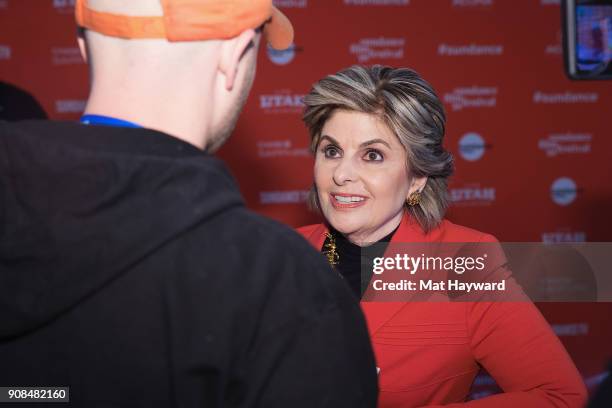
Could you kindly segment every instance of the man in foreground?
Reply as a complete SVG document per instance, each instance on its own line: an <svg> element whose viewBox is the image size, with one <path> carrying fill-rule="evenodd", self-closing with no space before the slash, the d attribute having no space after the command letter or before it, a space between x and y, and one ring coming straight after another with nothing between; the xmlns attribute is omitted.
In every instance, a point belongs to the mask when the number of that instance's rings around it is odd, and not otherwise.
<svg viewBox="0 0 612 408"><path fill-rule="evenodd" d="M77 21L83 29L80 43L90 65L91 89L82 123L34 121L0 125L0 386L70 386L70 405L87 407L138 406L225 407L374 407L376 400L376 372L363 316L344 283L304 241L287 229L246 210L234 182L222 163L205 153L215 151L230 135L253 80L259 38L281 48L291 44L292 29L287 19L266 0L205 1L181 0L77 0Z"/></svg>

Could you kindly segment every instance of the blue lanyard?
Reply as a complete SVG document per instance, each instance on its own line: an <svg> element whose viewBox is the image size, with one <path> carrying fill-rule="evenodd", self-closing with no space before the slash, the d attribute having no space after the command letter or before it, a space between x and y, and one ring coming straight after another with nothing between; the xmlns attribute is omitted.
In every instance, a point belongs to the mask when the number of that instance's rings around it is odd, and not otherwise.
<svg viewBox="0 0 612 408"><path fill-rule="evenodd" d="M143 127L135 123L107 116L99 115L88 114L83 116L79 119L82 124L91 125L113 126L118 127L139 128Z"/></svg>

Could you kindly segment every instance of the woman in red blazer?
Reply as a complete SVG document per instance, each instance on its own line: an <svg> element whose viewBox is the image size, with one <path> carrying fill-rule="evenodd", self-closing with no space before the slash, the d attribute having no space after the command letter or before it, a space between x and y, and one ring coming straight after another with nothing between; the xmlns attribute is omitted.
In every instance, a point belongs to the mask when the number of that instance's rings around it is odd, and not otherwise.
<svg viewBox="0 0 612 408"><path fill-rule="evenodd" d="M383 254L387 242L398 243L494 242L494 237L451 223L443 218L447 207L446 184L452 170L452 157L442 146L445 122L443 106L430 85L411 70L377 66L369 68L354 66L318 81L305 99L304 120L309 130L315 159L314 174L315 180L311 202L324 216L326 223L299 228L299 232L327 257L330 262L345 278L357 296L361 296L361 248L377 242ZM379 369L380 407L458 406L475 407L582 407L586 399L586 390L574 365L556 336L533 304L525 302L361 302L367 321ZM480 367L484 367L502 388L503 393L466 403L471 385Z"/></svg>

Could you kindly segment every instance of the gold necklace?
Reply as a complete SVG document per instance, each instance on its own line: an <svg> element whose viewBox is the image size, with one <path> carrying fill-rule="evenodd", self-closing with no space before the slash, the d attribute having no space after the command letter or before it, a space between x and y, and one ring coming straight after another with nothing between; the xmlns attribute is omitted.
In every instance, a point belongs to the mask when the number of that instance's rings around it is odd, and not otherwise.
<svg viewBox="0 0 612 408"><path fill-rule="evenodd" d="M329 264L333 267L339 263L339 255L337 251L337 247L335 239L332 234L328 232L326 235L327 241L324 246L326 250L322 252L327 258Z"/></svg>

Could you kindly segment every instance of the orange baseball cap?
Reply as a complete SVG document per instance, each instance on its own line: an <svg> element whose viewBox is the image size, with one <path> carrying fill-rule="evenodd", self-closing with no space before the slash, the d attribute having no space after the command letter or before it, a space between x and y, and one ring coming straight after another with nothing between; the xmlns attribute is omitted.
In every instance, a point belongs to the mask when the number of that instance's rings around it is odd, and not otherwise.
<svg viewBox="0 0 612 408"><path fill-rule="evenodd" d="M159 39L164 38L172 42L233 38L246 29L254 29L265 23L263 29L264 35L271 47L280 50L288 48L292 44L294 33L292 25L288 18L272 4L272 0L159 0L163 10L163 16L129 16L92 10L89 6L87 0L76 0L75 9L77 25L110 36L131 39Z"/></svg>

